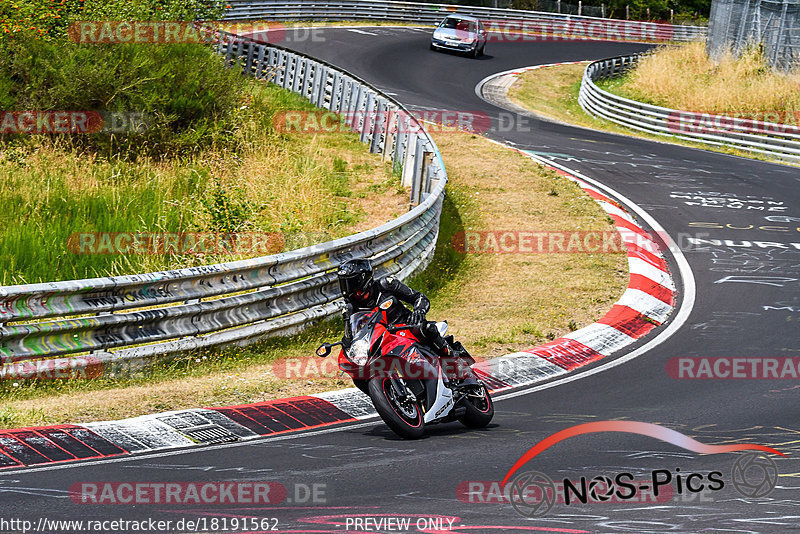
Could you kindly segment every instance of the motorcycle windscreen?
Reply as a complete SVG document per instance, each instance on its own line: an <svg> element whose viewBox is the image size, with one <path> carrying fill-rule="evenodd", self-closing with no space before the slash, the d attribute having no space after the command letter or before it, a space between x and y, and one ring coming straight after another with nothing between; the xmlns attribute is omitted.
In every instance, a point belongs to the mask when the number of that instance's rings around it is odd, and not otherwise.
<svg viewBox="0 0 800 534"><path fill-rule="evenodd" d="M373 311L366 311L364 312L360 312L354 313L350 316L349 325L350 331L354 339L361 336L362 332L361 331L368 323L373 314Z"/></svg>

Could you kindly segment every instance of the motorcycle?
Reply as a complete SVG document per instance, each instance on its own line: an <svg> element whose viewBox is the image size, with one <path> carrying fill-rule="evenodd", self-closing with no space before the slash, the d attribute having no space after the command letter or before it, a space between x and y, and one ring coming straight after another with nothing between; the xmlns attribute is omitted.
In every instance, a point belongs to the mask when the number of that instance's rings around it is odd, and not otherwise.
<svg viewBox="0 0 800 534"><path fill-rule="evenodd" d="M422 436L426 425L457 420L469 428L482 428L489 424L494 414L493 402L487 388L470 367L475 361L462 349L456 357L440 358L422 340L420 325L394 324L388 318L399 315L398 309L404 305L394 297L388 297L371 310L352 313L347 326L352 334L350 347L339 352L338 367L352 378L355 386L368 395L381 418L399 437L416 440ZM321 344L315 353L321 357L327 357L334 346L342 346L342 342ZM435 323L440 335L446 337L447 321Z"/></svg>

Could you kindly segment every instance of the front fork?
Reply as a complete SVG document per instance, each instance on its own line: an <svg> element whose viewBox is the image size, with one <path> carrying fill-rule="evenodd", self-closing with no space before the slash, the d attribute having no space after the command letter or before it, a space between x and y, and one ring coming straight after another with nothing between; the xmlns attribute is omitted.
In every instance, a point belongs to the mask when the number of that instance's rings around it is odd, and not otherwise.
<svg viewBox="0 0 800 534"><path fill-rule="evenodd" d="M398 399L405 401L410 395L415 402L416 399L412 393L405 387L405 385L401 379L392 377L391 379L391 385L396 394Z"/></svg>

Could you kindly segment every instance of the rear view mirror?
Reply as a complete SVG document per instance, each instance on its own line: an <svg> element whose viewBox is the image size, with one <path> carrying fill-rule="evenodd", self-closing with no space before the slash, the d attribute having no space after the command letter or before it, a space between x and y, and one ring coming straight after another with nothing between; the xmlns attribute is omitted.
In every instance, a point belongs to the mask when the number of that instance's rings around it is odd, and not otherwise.
<svg viewBox="0 0 800 534"><path fill-rule="evenodd" d="M320 357L326 357L330 354L331 350L331 345L327 343L324 343L318 347L316 351L316 355Z"/></svg>

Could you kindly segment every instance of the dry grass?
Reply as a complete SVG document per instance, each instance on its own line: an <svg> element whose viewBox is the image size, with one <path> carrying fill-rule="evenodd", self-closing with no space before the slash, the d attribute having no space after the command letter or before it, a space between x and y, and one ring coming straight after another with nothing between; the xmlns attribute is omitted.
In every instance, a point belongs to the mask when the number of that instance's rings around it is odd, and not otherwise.
<svg viewBox="0 0 800 534"><path fill-rule="evenodd" d="M540 116L573 125L630 135L632 131L586 114L581 107L578 100L581 81L587 62L575 64L557 65L530 70L519 75L507 94L510 100Z"/></svg>
<svg viewBox="0 0 800 534"><path fill-rule="evenodd" d="M768 66L759 50L752 49L737 59L730 55L726 56L717 64L706 55L704 42L698 42L689 44L664 47L644 57L618 88L632 98L675 109L713 113L754 113L793 112L800 111L800 72L785 74L774 71Z"/></svg>
<svg viewBox="0 0 800 534"><path fill-rule="evenodd" d="M604 212L574 184L517 153L470 134L441 134L437 138L450 178L442 223L442 235L434 264L411 284L427 292L432 299L431 318L449 320L452 332L478 358L487 358L539 344L597 320L623 292L627 279L625 254L451 254L450 235L461 230L608 230L612 227ZM280 380L270 371L272 362L285 358L309 357L320 341L341 336L339 321L318 325L292 338L268 340L253 347L203 355L187 355L172 368L124 382L97 380L37 389L24 386L3 389L4 405L0 410L0 428L129 417L174 409L247 403L345 387L347 380Z"/></svg>
<svg viewBox="0 0 800 534"><path fill-rule="evenodd" d="M578 97L585 64L578 65L560 65L533 70L522 73L511 87L509 97L512 101L540 116L569 124L618 134L661 142L667 142L690 147L733 154L754 159L770 159L765 156L747 152L733 148L704 144L632 130L589 115L583 111L578 102ZM641 95L625 91L622 87L628 78L617 78L597 83L604 89L633 99L648 100ZM796 117L793 113L786 117ZM771 120L768 114L765 119Z"/></svg>
<svg viewBox="0 0 800 534"><path fill-rule="evenodd" d="M431 316L447 318L456 336L462 339L476 357L488 358L545 342L596 320L621 294L627 282L627 268L624 254L468 254L459 269L436 295ZM451 182L451 194L461 213L465 230L528 231L608 230L613 228L604 212L571 181L537 165L521 154L467 134L451 134L437 136L437 142L445 160Z"/></svg>

